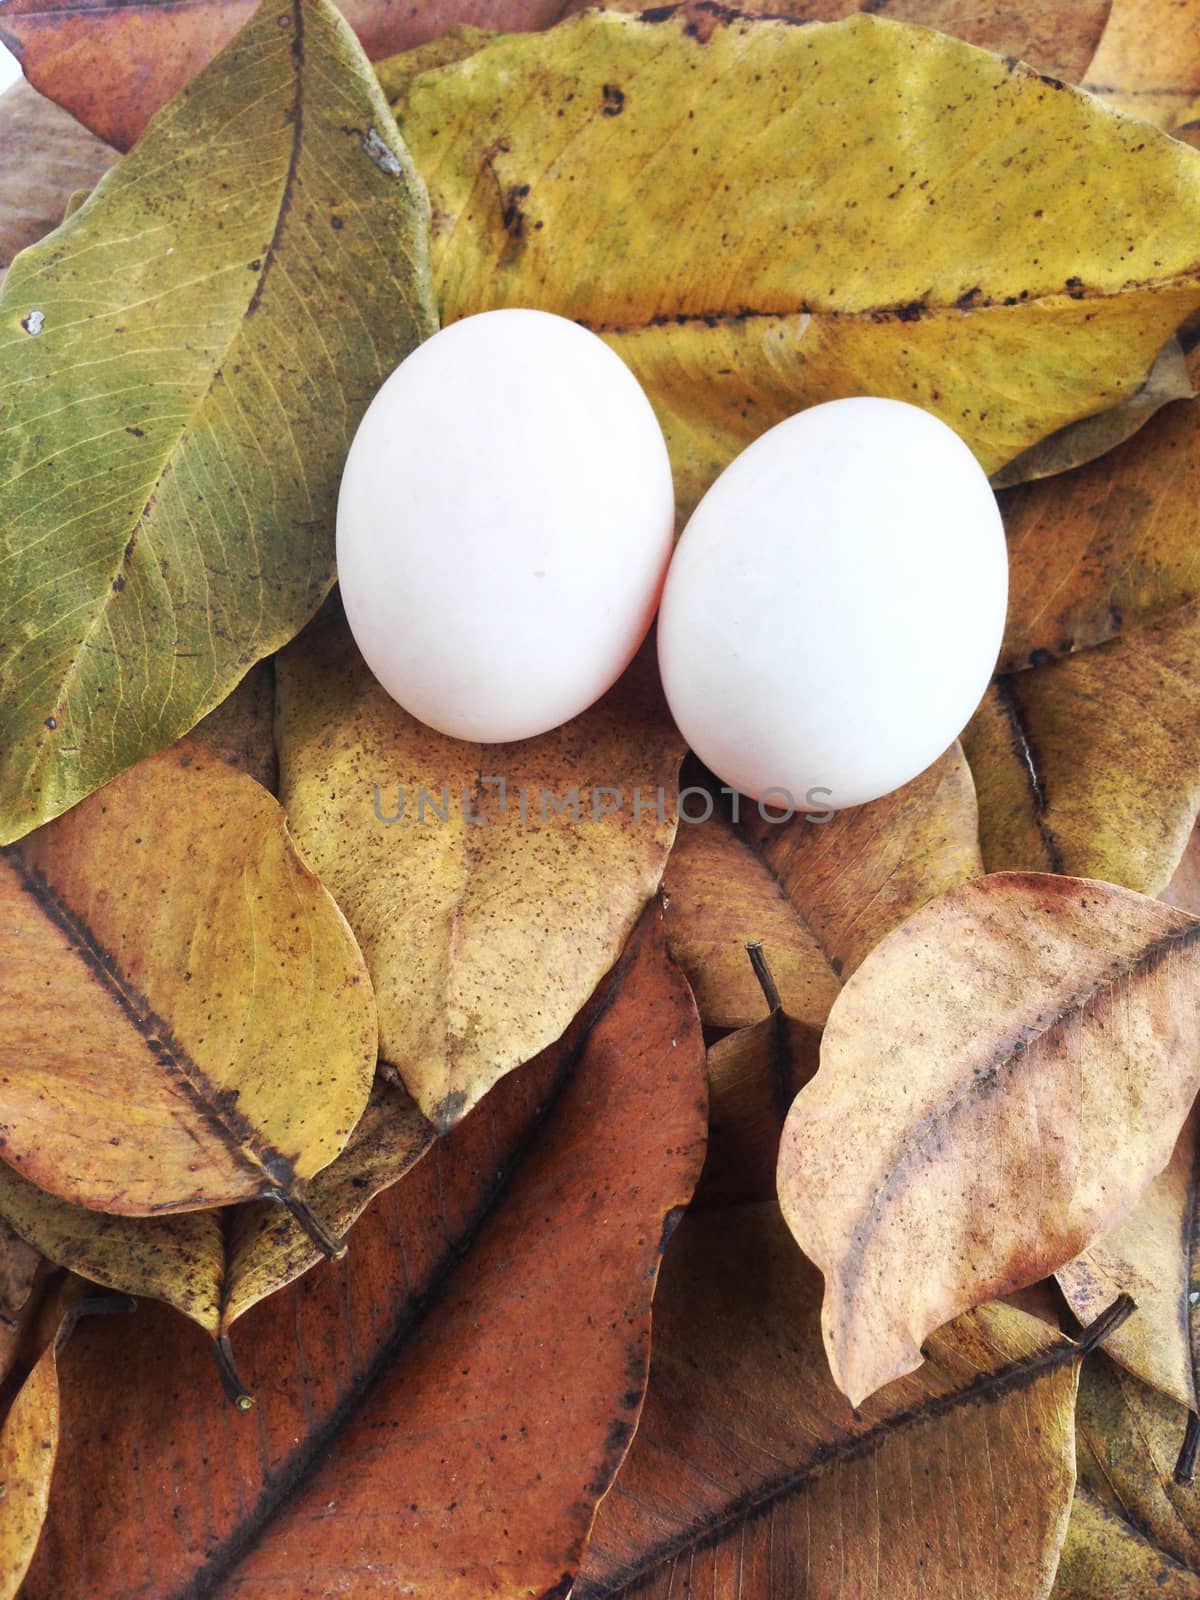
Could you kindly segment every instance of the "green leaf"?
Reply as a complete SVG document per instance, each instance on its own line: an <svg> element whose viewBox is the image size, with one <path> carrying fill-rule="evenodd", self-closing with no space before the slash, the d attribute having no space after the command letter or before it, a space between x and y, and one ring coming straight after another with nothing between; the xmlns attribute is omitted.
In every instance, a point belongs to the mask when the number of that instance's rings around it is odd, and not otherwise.
<svg viewBox="0 0 1200 1600"><path fill-rule="evenodd" d="M332 506L351 432L381 380L435 324L427 261L427 199L355 38L326 0L266 0L248 27L152 124L140 142L60 229L14 261L0 303L0 841L15 839L185 732L232 689L251 664L292 638L334 580Z"/></svg>

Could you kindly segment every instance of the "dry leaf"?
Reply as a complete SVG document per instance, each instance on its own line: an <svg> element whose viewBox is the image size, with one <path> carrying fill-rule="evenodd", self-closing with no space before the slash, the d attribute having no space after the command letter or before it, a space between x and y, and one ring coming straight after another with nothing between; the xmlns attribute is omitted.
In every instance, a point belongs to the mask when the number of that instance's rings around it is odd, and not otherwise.
<svg viewBox="0 0 1200 1600"><path fill-rule="evenodd" d="M1111 1336L1106 1346L1110 1356L1140 1378L1193 1411L1200 1409L1190 1326L1190 1293L1200 1290L1200 1264L1193 1259L1195 1247L1193 1213L1200 1127L1196 1111L1184 1123L1168 1166L1151 1182L1135 1209L1119 1225L1055 1274L1073 1312L1081 1322L1088 1322L1120 1293L1128 1293L1137 1304L1138 1314Z"/></svg>
<svg viewBox="0 0 1200 1600"><path fill-rule="evenodd" d="M652 911L639 926L611 981L563 1042L511 1077L362 1218L344 1262L327 1263L244 1320L245 1375L259 1402L252 1419L239 1419L215 1392L202 1335L150 1305L116 1339L99 1327L82 1326L64 1364L64 1457L73 1467L57 1476L43 1545L26 1586L26 1600L128 1600L131 1571L156 1598L260 1591L276 1600L413 1591L446 1600L566 1592L595 1509L625 1452L640 1407L648 1354L648 1313L662 1244L690 1193L704 1150L703 1052L696 1013Z"/></svg>
<svg viewBox="0 0 1200 1600"><path fill-rule="evenodd" d="M777 1004L767 1016L718 1040L708 1051L710 1113L708 1153L694 1203L698 1206L722 1206L771 1199L775 1192L775 1166L782 1129L791 1102L817 1069L820 1031L794 1019Z"/></svg>
<svg viewBox="0 0 1200 1600"><path fill-rule="evenodd" d="M1200 3L1190 0L1113 0L1106 26L1085 73L1085 87L1111 105L1168 131L1187 121L1200 92Z"/></svg>
<svg viewBox="0 0 1200 1600"><path fill-rule="evenodd" d="M1200 1264L1194 1260L1196 1246L1194 1208L1200 1147L1200 1112L1194 1107L1182 1129L1168 1166L1150 1183L1135 1209L1110 1233L1057 1272L1057 1279L1075 1316L1085 1323L1119 1293L1128 1293L1136 1302L1139 1313L1106 1341L1107 1354L1139 1378L1194 1411L1200 1410L1200 1387L1196 1380L1197 1344L1191 1325L1194 1312L1192 1294L1200 1294ZM1194 832L1187 852L1162 900L1193 915L1200 914L1200 884L1195 877L1200 861L1200 834Z"/></svg>
<svg viewBox="0 0 1200 1600"><path fill-rule="evenodd" d="M14 839L187 730L230 691L251 664L291 638L333 581L332 505L350 434L378 383L433 324L425 259L426 202L363 55L326 0L267 0L252 23L59 230L16 260L0 295L0 625L0 840Z"/></svg>
<svg viewBox="0 0 1200 1600"><path fill-rule="evenodd" d="M297 1278L322 1259L323 1252L278 1203L262 1202L238 1206L228 1212L200 1211L160 1217L119 1216L84 1210L36 1187L7 1166L0 1166L0 1218L48 1260L115 1291L163 1300L192 1319L223 1345L218 1360L228 1363L233 1357L225 1342L235 1322L260 1301ZM428 1149L434 1132L403 1091L381 1079L344 1152L306 1188L306 1204L318 1234L335 1241L344 1238L375 1196L403 1176ZM232 1370L224 1370L235 1399L245 1390Z"/></svg>
<svg viewBox="0 0 1200 1600"><path fill-rule="evenodd" d="M375 1062L376 1024L369 978L344 917L292 847L281 808L259 785L188 740L134 769L0 857L0 957L4 963L6 1004L0 1012L0 1115L4 1159L47 1190L97 1208L131 1214L210 1206L274 1192L299 1204L304 1183L340 1152L365 1106Z"/></svg>
<svg viewBox="0 0 1200 1600"><path fill-rule="evenodd" d="M81 128L64 112L20 81L0 96L0 278L16 253L39 239L61 221L71 193L82 187L91 188L115 160L115 152Z"/></svg>
<svg viewBox="0 0 1200 1600"><path fill-rule="evenodd" d="M1151 1595L1169 1600L1195 1600L1200 1594L1200 1497L1196 1488L1173 1482L1172 1467L1186 1412L1100 1357L1086 1366L1080 1383L1077 1421L1079 1479L1071 1522L1054 1591L1054 1600L1147 1600Z"/></svg>
<svg viewBox="0 0 1200 1600"><path fill-rule="evenodd" d="M748 941L761 944L784 1007L791 1017L818 1033L841 986L877 942L936 894L982 871L973 783L961 751L956 745L910 784L878 801L828 816L772 818L744 796L737 802L704 773L687 774L681 797L683 817L703 820L683 821L665 873L670 942L694 989L703 1020L712 1027L742 1027L762 1017L764 996L745 953Z"/></svg>
<svg viewBox="0 0 1200 1600"><path fill-rule="evenodd" d="M713 11L705 30L675 12L583 13L542 38L515 35L492 41L464 60L413 76L396 103L404 137L431 190L434 267L444 321L499 305L540 305L598 329L635 370L656 406L671 449L681 513L686 513L722 466L770 424L812 402L864 391L918 402L950 422L992 472L1054 430L1132 395L1175 326L1200 302L1194 239L1200 219L1200 171L1194 151L1106 112L1093 100L943 36L866 17L806 27ZM1019 194L1018 209L996 203L996 193Z"/></svg>
<svg viewBox="0 0 1200 1600"><path fill-rule="evenodd" d="M682 1595L740 1596L742 1600L940 1600L950 1595L1032 1600L1047 1593L1066 1522L1073 1478L1073 1406L1079 1350L1044 1324L998 1303L963 1317L934 1337L927 1365L854 1413L830 1382L819 1341L819 1277L792 1246L773 1206L742 1207L686 1219L669 1251L655 1308L655 1344L645 1408L629 1457L600 1512L573 1600L675 1600Z"/></svg>
<svg viewBox="0 0 1200 1600"><path fill-rule="evenodd" d="M799 1245L827 1276L823 1327L834 1378L854 1403L919 1365L925 1336L968 1306L1050 1275L1114 1227L1166 1163L1200 1082L1197 1026L1200 920L1108 884L1031 874L1001 874L963 884L923 909L878 946L836 1001L822 1042L820 1071L796 1098L785 1127L779 1165L780 1198Z"/></svg>
<svg viewBox="0 0 1200 1600"><path fill-rule="evenodd" d="M1131 440L1102 459L1062 477L1009 491L1001 497L1010 557L1009 617L999 665L1001 672L1017 672L1168 620L1200 596L1200 405L1171 406Z"/></svg>
<svg viewBox="0 0 1200 1600"><path fill-rule="evenodd" d="M1159 354L1141 386L1121 405L1085 418L1058 431L1015 458L991 478L994 489L1006 488L1065 472L1103 456L1136 434L1157 412L1172 401L1194 398L1196 393L1187 357L1178 338L1170 339Z"/></svg>
<svg viewBox="0 0 1200 1600"><path fill-rule="evenodd" d="M339 610L330 607L278 662L281 795L299 846L337 899L362 947L378 996L381 1058L396 1068L419 1107L441 1132L471 1108L499 1077L559 1036L617 956L639 913L656 888L674 835L676 779L682 751L646 650L610 694L581 716L541 737L507 745L475 745L437 734L408 715L383 690L362 661Z"/></svg>
<svg viewBox="0 0 1200 1600"><path fill-rule="evenodd" d="M0 1431L0 1598L14 1600L34 1555L45 1518L59 1436L59 1400L57 1366L57 1340L52 1337L14 1398Z"/></svg>
<svg viewBox="0 0 1200 1600"><path fill-rule="evenodd" d="M128 150L155 111L184 86L252 15L255 0L191 0L183 6L103 0L10 0L0 16L0 39L17 54L33 84L114 145ZM972 0L906 0L886 7L890 15L940 28L1005 55L1018 56L1045 71L1075 82L1091 58L1108 11L1108 0L1073 0L1050 8L1035 0L982 9ZM339 0L339 7L373 59L411 49L453 27L479 27L501 32L546 28L571 11L582 9L583 0L426 0L401 7L388 0ZM827 20L856 11L882 9L878 0L823 0L818 4L749 0L742 11L774 11ZM644 10L644 0L634 0L622 9Z"/></svg>
<svg viewBox="0 0 1200 1600"><path fill-rule="evenodd" d="M1189 841L1200 798L1200 602L1192 601L1156 621L1097 647L996 679L962 738L978 794L980 843L988 871L1035 870L1099 878L1155 895L1169 882Z"/></svg>

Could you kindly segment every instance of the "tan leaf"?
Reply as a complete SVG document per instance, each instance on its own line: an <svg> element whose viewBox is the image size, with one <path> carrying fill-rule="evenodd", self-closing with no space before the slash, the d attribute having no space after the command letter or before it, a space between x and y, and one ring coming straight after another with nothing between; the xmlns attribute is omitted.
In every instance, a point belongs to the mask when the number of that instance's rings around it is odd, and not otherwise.
<svg viewBox="0 0 1200 1600"><path fill-rule="evenodd" d="M1071 1308L1082 1323L1090 1321L1120 1293L1128 1293L1137 1304L1137 1315L1112 1335L1105 1345L1109 1355L1138 1377L1193 1410L1199 1409L1190 1319L1190 1293L1200 1290L1200 1262L1195 1261L1193 1206L1197 1169L1200 1116L1193 1110L1180 1133L1169 1164L1153 1179L1130 1216L1055 1274Z"/></svg>
<svg viewBox="0 0 1200 1600"><path fill-rule="evenodd" d="M819 1277L793 1248L774 1206L744 1206L687 1217L668 1252L655 1309L655 1341L645 1408L629 1457L600 1510L573 1600L676 1600L689 1594L759 1600L935 1600L952 1595L1028 1600L1047 1594L1065 1527L1073 1479L1073 1404L1080 1351L1048 1326L1000 1303L979 1308L933 1337L928 1364L854 1412L831 1384L819 1342Z"/></svg>
<svg viewBox="0 0 1200 1600"><path fill-rule="evenodd" d="M667 716L651 659L645 650L614 690L581 717L538 738L500 746L478 746L436 734L403 711L377 683L357 652L339 610L330 607L277 663L281 794L297 843L343 909L363 949L378 997L381 1057L396 1069L423 1112L442 1132L476 1103L498 1077L556 1039L614 961L643 906L656 889L674 832L676 779L683 747Z"/></svg>
<svg viewBox="0 0 1200 1600"><path fill-rule="evenodd" d="M820 1071L796 1098L785 1127L779 1165L780 1201L798 1243L827 1276L823 1327L834 1378L855 1403L919 1364L926 1335L967 1307L1049 1275L1112 1229L1166 1164L1200 1081L1197 1044L1200 920L1108 884L1030 874L1001 874L963 884L927 906L877 947L835 1003L822 1042Z"/></svg>
<svg viewBox="0 0 1200 1600"><path fill-rule="evenodd" d="M810 403L864 391L919 402L958 428L989 472L1072 420L1108 408L1135 392L1171 332L1200 300L1191 212L1200 208L1195 152L1105 112L1095 101L944 36L864 17L802 27L710 9L711 28L690 28L685 12L583 13L541 38L507 35L462 60L413 76L396 103L404 137L428 183L434 214L433 262L444 321L498 305L539 305L599 330L632 366L655 403L671 449L681 513L686 514L723 464L772 423ZM1020 182L1020 222L994 200Z"/></svg>
<svg viewBox="0 0 1200 1600"><path fill-rule="evenodd" d="M194 1208L275 1192L299 1205L304 1183L341 1151L365 1105L375 1061L376 1029L370 982L344 917L292 847L282 811L265 790L194 743L186 741L140 765L0 857L0 953L5 969L5 1006L0 1013L0 1111L6 1160L45 1189L101 1209L132 1214Z"/></svg>
<svg viewBox="0 0 1200 1600"><path fill-rule="evenodd" d="M973 783L961 751L956 745L916 779L882 800L834 814L773 818L743 796L737 804L704 774L689 776L681 798L681 816L709 820L682 822L666 869L667 921L673 952L687 974L706 1024L725 1028L745 1026L763 1016L763 995L746 955L747 942L760 943L786 1012L818 1033L842 984L883 936L938 893L982 871Z"/></svg>
<svg viewBox="0 0 1200 1600"><path fill-rule="evenodd" d="M1107 23L1085 75L1085 88L1115 107L1168 131L1187 120L1192 104L1200 94L1200 4L1190 0L1113 0Z"/></svg>

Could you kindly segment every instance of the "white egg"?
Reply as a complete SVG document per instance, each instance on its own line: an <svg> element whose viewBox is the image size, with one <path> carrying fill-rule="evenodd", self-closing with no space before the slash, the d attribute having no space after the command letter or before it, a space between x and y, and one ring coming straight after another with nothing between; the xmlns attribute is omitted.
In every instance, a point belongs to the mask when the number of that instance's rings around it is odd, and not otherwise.
<svg viewBox="0 0 1200 1600"><path fill-rule="evenodd" d="M690 518L672 561L662 599L657 644L664 687L678 726L698 755L724 783L768 804L816 812L861 804L894 790L927 768L958 736L986 690L1001 642L1007 603L1007 556L1002 523L992 489L967 445L943 422L917 407L883 398L854 398L824 403L788 419L752 443L715 482Z"/></svg>
<svg viewBox="0 0 1200 1600"><path fill-rule="evenodd" d="M478 742L507 742L545 732L578 714L603 694L629 663L653 618L671 549L674 512L672 481L665 443L650 404L630 370L599 337L563 318L535 310L507 309L472 316L443 329L409 355L378 391L356 433L342 478L337 519L337 561L346 614L358 646L382 686L412 715L443 733Z"/></svg>

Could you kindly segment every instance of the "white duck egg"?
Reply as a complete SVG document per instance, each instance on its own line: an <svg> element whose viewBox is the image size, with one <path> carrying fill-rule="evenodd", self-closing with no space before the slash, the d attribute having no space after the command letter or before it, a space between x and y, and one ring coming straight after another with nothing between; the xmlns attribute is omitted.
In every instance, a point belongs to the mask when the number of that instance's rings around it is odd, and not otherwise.
<svg viewBox="0 0 1200 1600"><path fill-rule="evenodd" d="M507 309L478 314L445 327L411 353L377 392L358 429L346 463L338 503L337 562L346 614L356 642L379 683L412 715L442 733L478 742L505 742L543 733L583 711L609 688L631 660L653 619L671 549L675 505L666 445L651 406L631 371L600 338L567 319L535 310Z"/></svg>
<svg viewBox="0 0 1200 1600"><path fill-rule="evenodd" d="M918 775L954 741L978 705L996 663L1006 616L1008 555L994 492L969 448L948 425L916 406L881 398L851 398L818 405L773 427L738 456L709 489L685 528L668 573L659 617L658 650L664 688L681 733L722 782L768 804L815 812L857 805L885 795Z"/></svg>

